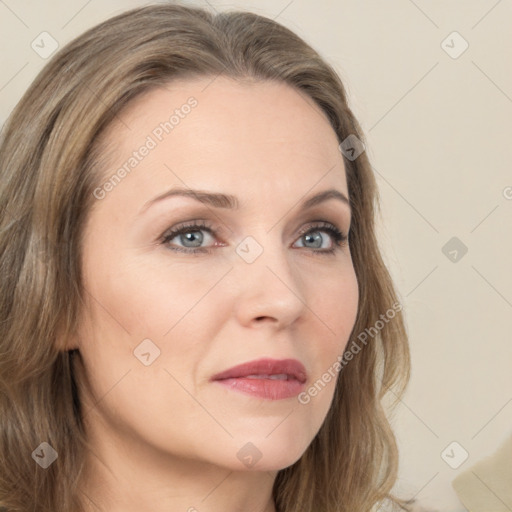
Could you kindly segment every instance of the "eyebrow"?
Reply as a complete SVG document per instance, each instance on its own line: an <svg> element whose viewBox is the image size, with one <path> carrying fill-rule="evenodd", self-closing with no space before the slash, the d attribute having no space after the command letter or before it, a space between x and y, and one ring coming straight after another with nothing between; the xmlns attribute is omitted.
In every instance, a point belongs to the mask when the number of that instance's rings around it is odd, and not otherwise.
<svg viewBox="0 0 512 512"><path fill-rule="evenodd" d="M145 203L142 208L140 213L142 213L154 204L170 197L186 197L194 199L206 205L216 208L221 208L239 210L239 200L234 196L221 193L214 193L205 191L179 188L175 188L165 192ZM350 207L350 202L345 194L335 189L329 189L318 193L304 201L300 205L301 210L308 209L326 201L333 199L340 201Z"/></svg>

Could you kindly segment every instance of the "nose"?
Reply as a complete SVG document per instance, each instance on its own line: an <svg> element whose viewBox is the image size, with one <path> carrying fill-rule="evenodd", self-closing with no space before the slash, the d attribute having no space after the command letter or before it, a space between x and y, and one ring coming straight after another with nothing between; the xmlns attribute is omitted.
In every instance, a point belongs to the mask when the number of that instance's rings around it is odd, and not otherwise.
<svg viewBox="0 0 512 512"><path fill-rule="evenodd" d="M235 265L236 269L232 277L236 280L237 291L235 303L235 313L241 325L252 326L269 325L278 330L291 325L301 317L307 309L305 291L301 286L301 278L290 257L289 248L284 247L281 241L270 242L271 237L267 236L265 246L260 248L252 246L249 250L262 252L252 263L250 258L245 258L243 253L236 254Z"/></svg>

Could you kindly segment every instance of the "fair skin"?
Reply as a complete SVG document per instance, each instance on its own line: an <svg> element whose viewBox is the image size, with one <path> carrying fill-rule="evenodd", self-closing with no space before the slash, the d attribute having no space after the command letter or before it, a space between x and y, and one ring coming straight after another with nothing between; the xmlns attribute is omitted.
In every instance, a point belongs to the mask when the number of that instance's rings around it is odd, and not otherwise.
<svg viewBox="0 0 512 512"><path fill-rule="evenodd" d="M115 161L105 172L102 184L137 150L158 125L192 96L199 102L121 182L95 203L85 228L82 258L86 306L75 338L67 348L79 348L85 379L81 391L87 434L92 446L82 489L87 510L117 512L221 511L275 512L271 493L276 473L298 461L319 430L333 401L334 379L305 405L295 397L274 400L248 395L211 381L211 376L236 365L264 357L299 360L307 370L306 390L331 367L345 347L356 318L359 290L347 241L338 245L334 236L318 223L330 223L347 235L352 215L346 202L331 198L303 211L300 206L304 200L331 188L348 197L345 169L334 131L314 102L286 85L268 82L240 83L220 77L175 82L136 99L111 126L107 137L115 149ZM205 205L189 197L168 197L143 208L147 203L164 192L177 187L233 195L239 200L238 210ZM250 264L236 252L237 246L250 235L264 251ZM161 354L147 367L133 353L145 338L159 348ZM202 220L213 232L196 227L163 243L161 239L171 228ZM242 463L237 454L244 447L261 457L252 468ZM197 238L203 251L192 255L171 248L197 249ZM300 229L312 225L308 237ZM320 253L333 247L334 253Z"/></svg>

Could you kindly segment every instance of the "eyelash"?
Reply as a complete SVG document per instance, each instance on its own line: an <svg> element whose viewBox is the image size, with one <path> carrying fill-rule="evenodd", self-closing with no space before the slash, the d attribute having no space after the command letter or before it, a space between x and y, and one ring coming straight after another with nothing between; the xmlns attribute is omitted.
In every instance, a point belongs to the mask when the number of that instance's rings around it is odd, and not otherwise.
<svg viewBox="0 0 512 512"><path fill-rule="evenodd" d="M178 235L204 230L215 237L215 232L212 227L203 222L193 222L176 228L165 233L161 238L160 243L168 246L168 248L174 251L189 254L210 253L212 249L204 247L200 248L195 248L173 247L167 244ZM332 255L343 247L348 240L348 236L337 228L335 225L324 221L320 221L314 225L309 225L301 230L298 237L301 238L308 234L320 231L326 232L334 239L333 247L329 249L308 249L314 253L318 253L324 255Z"/></svg>

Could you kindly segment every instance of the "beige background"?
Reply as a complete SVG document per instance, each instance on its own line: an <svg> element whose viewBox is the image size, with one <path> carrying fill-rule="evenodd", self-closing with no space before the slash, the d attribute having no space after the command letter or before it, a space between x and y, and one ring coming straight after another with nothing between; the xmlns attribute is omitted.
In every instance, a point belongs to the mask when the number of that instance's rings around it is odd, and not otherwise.
<svg viewBox="0 0 512 512"><path fill-rule="evenodd" d="M299 33L337 69L346 85L352 106L368 137L367 151L374 166L383 201L380 236L405 307L413 360L412 383L393 420L401 448L401 468L397 491L416 496L421 503L443 511L460 512L464 510L450 485L455 476L492 451L512 432L512 342L510 334L512 306L511 240L512 194L512 76L511 69L512 31L512 3L508 1L341 0L279 0L223 2L211 0L209 9L242 8L272 17ZM26 1L0 0L1 77L0 82L0 124L6 117L45 62L30 45L45 30L62 45L99 21L144 2L112 0ZM458 469L452 469L440 455L455 440L470 456ZM450 261L441 248L455 236L469 249L457 262ZM454 59L465 43L454 31L470 44L466 51ZM451 460L459 458L462 448L456 447ZM197 0L189 3L207 6L207 1Z"/></svg>

